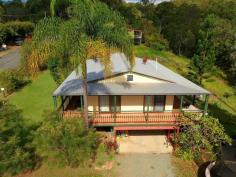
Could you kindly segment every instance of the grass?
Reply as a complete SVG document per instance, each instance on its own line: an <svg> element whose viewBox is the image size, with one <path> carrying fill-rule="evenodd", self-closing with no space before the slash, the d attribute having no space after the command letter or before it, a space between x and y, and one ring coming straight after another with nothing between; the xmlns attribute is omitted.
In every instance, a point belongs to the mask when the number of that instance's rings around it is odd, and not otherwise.
<svg viewBox="0 0 236 177"><path fill-rule="evenodd" d="M75 168L67 167L50 167L47 165L44 165L39 168L39 169L32 171L34 172L30 172L23 174L18 175L15 177L112 177L113 172L110 170L103 170L99 171L89 167L79 167Z"/></svg>
<svg viewBox="0 0 236 177"><path fill-rule="evenodd" d="M203 87L210 91L213 95L209 98L209 113L215 117L219 118L220 122L224 125L227 133L232 136L236 136L236 128L235 130L236 124L236 90L232 86L228 84L226 80L223 72L219 69L217 69L216 73L210 78L203 80ZM168 51L157 51L149 48L143 45L135 47L136 51L136 55L140 57L146 57L154 59L157 58L157 61L185 77L187 76L189 70L188 66L191 60L185 57L178 56ZM226 98L225 95L230 95Z"/></svg>
<svg viewBox="0 0 236 177"><path fill-rule="evenodd" d="M21 90L16 92L9 96L9 102L17 106L18 108L22 109L24 117L26 118L29 123L33 123L40 122L42 119L42 115L44 110L53 109L52 93L56 87L56 84L53 80L49 72L50 71L43 71L45 72L40 73L36 79L33 82L26 86Z"/></svg>
<svg viewBox="0 0 236 177"><path fill-rule="evenodd" d="M185 161L181 159L174 156L172 156L171 161L176 177L199 177L198 174L198 166L192 161Z"/></svg>

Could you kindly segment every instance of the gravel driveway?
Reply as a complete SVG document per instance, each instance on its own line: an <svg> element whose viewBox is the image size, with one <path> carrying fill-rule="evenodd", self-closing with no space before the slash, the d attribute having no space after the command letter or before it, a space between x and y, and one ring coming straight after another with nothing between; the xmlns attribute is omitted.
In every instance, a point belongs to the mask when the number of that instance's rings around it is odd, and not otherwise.
<svg viewBox="0 0 236 177"><path fill-rule="evenodd" d="M5 55L0 57L0 70L14 69L18 67L20 64L20 48L16 48L14 51L10 51L9 53Z"/></svg>
<svg viewBox="0 0 236 177"><path fill-rule="evenodd" d="M175 176L171 165L171 161L170 154L163 154L145 153L141 154L140 153L136 154L125 154L117 155L116 163L116 167L115 167L117 175L117 177L173 177Z"/></svg>

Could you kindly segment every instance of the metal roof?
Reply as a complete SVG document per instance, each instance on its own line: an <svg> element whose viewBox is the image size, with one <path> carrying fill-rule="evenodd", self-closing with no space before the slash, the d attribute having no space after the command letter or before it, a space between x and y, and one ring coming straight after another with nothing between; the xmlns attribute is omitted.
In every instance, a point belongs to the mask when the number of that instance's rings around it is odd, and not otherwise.
<svg viewBox="0 0 236 177"><path fill-rule="evenodd" d="M104 68L101 63L97 60L91 59L87 60L87 69L88 89L88 94L91 95L178 95L209 94L211 93L190 81L178 74L170 70L164 66L157 62L153 60L148 60L145 65L142 58L136 58L135 65L132 71L133 72L148 76L155 77L155 78L168 81L164 83L147 83L143 84L139 83L99 83L95 81L104 78ZM63 96L82 95L83 91L81 78L74 70L65 80L55 91L53 94L55 96ZM111 62L112 66L111 71L111 76L123 73L130 72L130 67L128 63L124 54L119 53L115 53L111 55Z"/></svg>

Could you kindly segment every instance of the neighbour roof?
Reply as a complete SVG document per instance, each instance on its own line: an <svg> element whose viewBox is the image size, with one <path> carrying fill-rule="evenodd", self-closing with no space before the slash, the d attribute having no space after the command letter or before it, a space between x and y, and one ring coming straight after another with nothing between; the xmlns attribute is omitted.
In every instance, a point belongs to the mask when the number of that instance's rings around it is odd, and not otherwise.
<svg viewBox="0 0 236 177"><path fill-rule="evenodd" d="M139 58L136 58L135 65L132 70L133 72L157 78L158 79L169 81L165 83L147 83L143 84L139 83L99 83L95 81L104 78L104 68L100 62L92 59L87 60L87 68L88 90L88 95L182 95L205 94L209 94L211 93L190 81L178 74L170 70L156 61L149 60L143 65L143 59ZM82 82L80 78L74 70L66 79L56 90L53 94L54 96L75 95L82 95L83 92L82 87ZM111 55L112 70L111 68L111 76L118 74L125 73L130 71L130 67L128 63L124 54L119 53L115 53Z"/></svg>

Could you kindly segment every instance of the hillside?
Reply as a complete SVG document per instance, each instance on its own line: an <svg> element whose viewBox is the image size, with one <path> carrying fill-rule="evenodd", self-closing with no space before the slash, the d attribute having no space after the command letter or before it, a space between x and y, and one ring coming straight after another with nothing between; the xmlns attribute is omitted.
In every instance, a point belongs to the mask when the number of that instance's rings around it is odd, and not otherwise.
<svg viewBox="0 0 236 177"><path fill-rule="evenodd" d="M236 93L235 89L227 83L228 82L224 79L225 75L222 71L218 69L213 76L203 81L203 87L210 91L213 95L209 98L209 113L214 116L220 119L221 123L224 125L227 132L229 134L232 136L236 136ZM187 57L178 56L168 51L156 51L149 48L143 45L135 46L136 55L140 57L146 57L154 59L157 58L158 62L164 65L178 73L186 77L189 69L188 66L190 61Z"/></svg>

